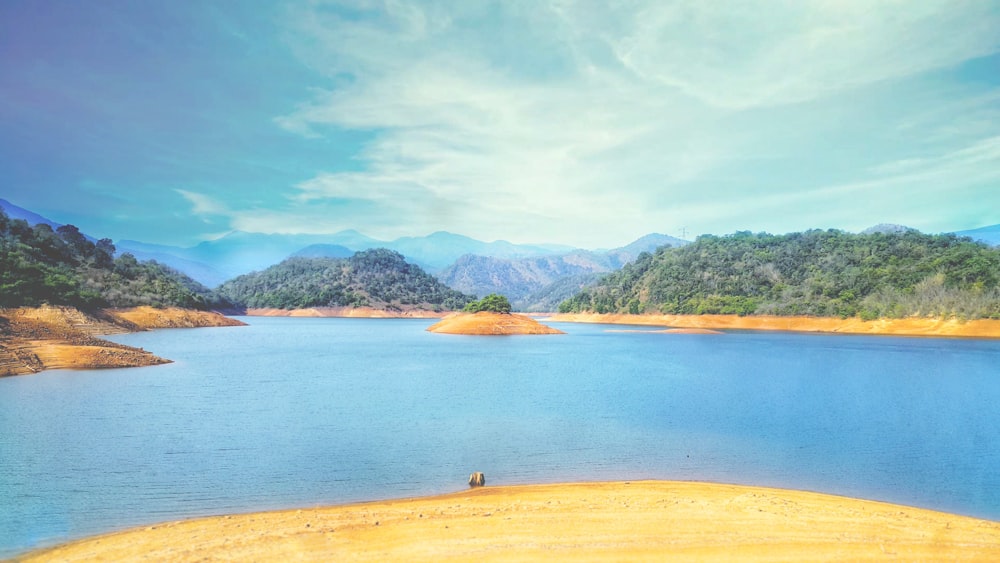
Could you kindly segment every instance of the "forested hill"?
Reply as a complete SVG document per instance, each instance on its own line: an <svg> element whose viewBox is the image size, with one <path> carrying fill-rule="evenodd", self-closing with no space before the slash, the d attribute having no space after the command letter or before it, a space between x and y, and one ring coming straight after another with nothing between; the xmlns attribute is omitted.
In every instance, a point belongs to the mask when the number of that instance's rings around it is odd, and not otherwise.
<svg viewBox="0 0 1000 563"><path fill-rule="evenodd" d="M33 226L23 219L12 219L0 208L0 307L36 306L41 304L66 305L88 309L104 307L128 307L146 305L207 309L231 305L188 276L155 262L139 262L130 253L114 258L116 249L110 238L91 242L74 225L64 225L54 229L44 222Z"/></svg>
<svg viewBox="0 0 1000 563"><path fill-rule="evenodd" d="M386 310L421 309L439 311L461 309L474 298L449 288L417 266L410 264L397 252L381 248L358 252L349 258L315 258L293 257L265 270L237 277L221 285L218 291L235 303L252 308L271 308L290 309L314 307L369 307Z"/></svg>
<svg viewBox="0 0 1000 563"><path fill-rule="evenodd" d="M655 254L646 254L617 272L605 276L596 286L586 289L559 305L562 312L701 314L756 314L858 317L868 319L917 315L966 318L1000 318L1000 250L953 235L928 235L913 231L890 233L853 234L832 230L815 230L784 235L741 233L724 236L702 236L686 247L658 249Z"/></svg>

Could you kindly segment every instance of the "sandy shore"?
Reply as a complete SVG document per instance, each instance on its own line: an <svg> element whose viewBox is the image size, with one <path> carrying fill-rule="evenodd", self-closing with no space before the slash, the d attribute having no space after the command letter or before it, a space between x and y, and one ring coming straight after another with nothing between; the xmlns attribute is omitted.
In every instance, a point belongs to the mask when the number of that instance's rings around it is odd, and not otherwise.
<svg viewBox="0 0 1000 563"><path fill-rule="evenodd" d="M556 322L570 322L649 325L689 329L729 329L866 334L916 336L938 336L1000 338L1000 320L980 320L962 321L954 319L919 318L893 319L880 319L872 321L863 321L857 318L799 317L769 316L701 315L637 315L615 314L555 314L545 319Z"/></svg>
<svg viewBox="0 0 1000 563"><path fill-rule="evenodd" d="M202 311L172 307L159 309L153 307L145 306L125 309L105 309L105 313L117 319L132 323L142 330L170 328L185 328L245 326L245 323L211 311Z"/></svg>
<svg viewBox="0 0 1000 563"><path fill-rule="evenodd" d="M152 329L243 325L244 323L216 313L175 308L157 309L150 307L141 307L129 309L112 309L87 313L68 307L43 306L35 308L0 309L0 376L32 374L48 369L89 369L148 366L170 362L143 349L110 342L97 336Z"/></svg>
<svg viewBox="0 0 1000 563"><path fill-rule="evenodd" d="M641 481L630 482L489 487L434 497L209 518L160 524L92 538L23 556L22 561L191 561L214 560L257 561L536 561L540 560L765 561L995 561L1000 560L1000 523L887 504L805 492L685 482Z"/></svg>
<svg viewBox="0 0 1000 563"><path fill-rule="evenodd" d="M480 312L476 313L454 313L427 328L431 332L446 334L481 335L524 335L563 334L563 332L545 325L525 315L513 314L504 314L489 312Z"/></svg>

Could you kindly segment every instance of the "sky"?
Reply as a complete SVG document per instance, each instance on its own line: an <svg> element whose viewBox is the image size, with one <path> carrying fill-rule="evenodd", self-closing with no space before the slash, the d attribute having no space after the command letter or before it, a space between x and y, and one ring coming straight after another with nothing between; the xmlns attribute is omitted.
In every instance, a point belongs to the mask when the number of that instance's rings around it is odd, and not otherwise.
<svg viewBox="0 0 1000 563"><path fill-rule="evenodd" d="M620 246L652 231L684 237L745 231L783 233L821 227L857 231L879 223L899 223L931 233L1000 224L1000 0L681 1L457 0L171 2L3 0L0 11L0 197L62 223L72 223L94 236L187 246L234 231L323 234L353 229L384 240L445 230L487 241L564 244L588 248Z"/></svg>

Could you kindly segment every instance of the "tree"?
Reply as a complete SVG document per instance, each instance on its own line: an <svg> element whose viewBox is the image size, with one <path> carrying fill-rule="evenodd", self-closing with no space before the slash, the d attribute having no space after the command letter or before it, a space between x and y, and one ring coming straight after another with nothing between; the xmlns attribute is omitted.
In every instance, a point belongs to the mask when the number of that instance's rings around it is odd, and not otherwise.
<svg viewBox="0 0 1000 563"><path fill-rule="evenodd" d="M462 311L475 313L478 312L492 312L505 314L509 314L512 308L510 302L505 296L493 293L488 295L481 300L469 303Z"/></svg>

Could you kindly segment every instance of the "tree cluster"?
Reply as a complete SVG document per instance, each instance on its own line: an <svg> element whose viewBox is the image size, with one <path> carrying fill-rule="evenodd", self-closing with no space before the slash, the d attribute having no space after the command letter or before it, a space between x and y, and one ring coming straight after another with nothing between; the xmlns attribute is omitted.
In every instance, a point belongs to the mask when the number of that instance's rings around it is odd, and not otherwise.
<svg viewBox="0 0 1000 563"><path fill-rule="evenodd" d="M512 311L511 303L505 296L493 293L477 301L473 301L467 304L462 311L473 313L480 312L490 312L508 314Z"/></svg>
<svg viewBox="0 0 1000 563"><path fill-rule="evenodd" d="M47 224L30 225L24 220L11 218L0 208L0 307L37 306L42 304L67 305L87 309L103 307L124 307L144 305L169 306L204 309L229 305L206 288L183 274L154 261L139 262L129 253L115 258L116 248L111 240L106 238L93 242L72 225L61 226L54 230Z"/></svg>
<svg viewBox="0 0 1000 563"><path fill-rule="evenodd" d="M560 305L561 312L700 314L772 314L874 318L885 317L926 316L971 318L1000 318L1000 250L954 235L928 235L913 231L893 233L852 234L834 230L813 230L783 235L741 232L725 236L701 236L692 244L679 248L662 247L653 254L646 253L619 271L603 277L594 287L586 288Z"/></svg>
<svg viewBox="0 0 1000 563"><path fill-rule="evenodd" d="M219 289L220 293L235 303L252 308L269 308L290 309L314 307L372 307L378 309L399 310L406 306L437 311L460 309L474 298L449 288L417 266L410 264L397 252L381 248L358 252L350 258L290 258L265 270L237 277L224 283Z"/></svg>

